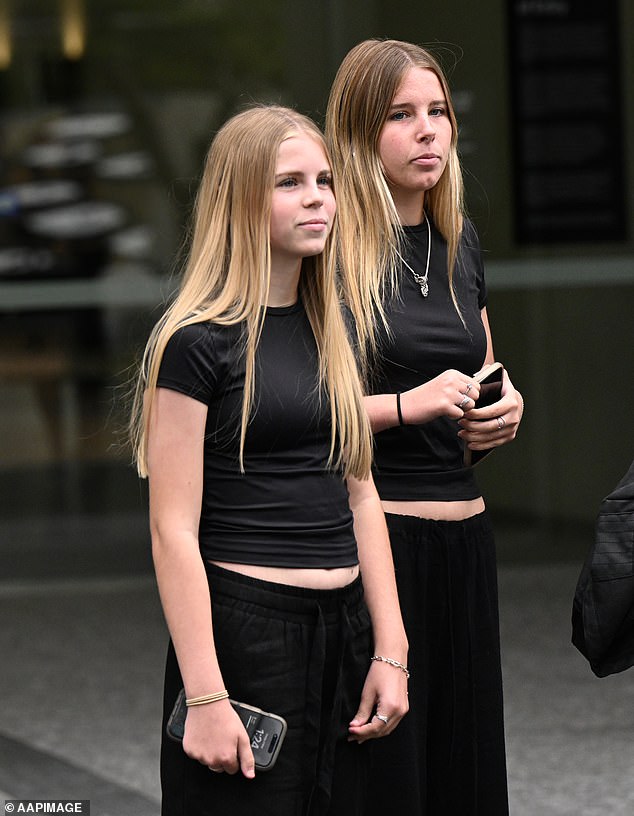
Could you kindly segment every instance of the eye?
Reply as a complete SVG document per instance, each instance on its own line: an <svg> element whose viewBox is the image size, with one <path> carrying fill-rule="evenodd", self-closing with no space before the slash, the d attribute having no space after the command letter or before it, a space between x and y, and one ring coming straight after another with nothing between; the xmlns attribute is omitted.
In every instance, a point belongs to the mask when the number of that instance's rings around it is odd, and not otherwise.
<svg viewBox="0 0 634 816"><path fill-rule="evenodd" d="M446 109L443 107L438 106L433 108L430 111L430 116L432 116L437 117L446 115Z"/></svg>
<svg viewBox="0 0 634 816"><path fill-rule="evenodd" d="M297 182L295 178L291 177L286 177L277 182L277 187L284 188L292 188L297 186Z"/></svg>
<svg viewBox="0 0 634 816"><path fill-rule="evenodd" d="M401 121L405 119L408 115L406 111L397 111L393 113L392 113L389 118L390 121Z"/></svg>
<svg viewBox="0 0 634 816"><path fill-rule="evenodd" d="M333 182L331 174L324 174L319 176L317 180L319 186L332 187Z"/></svg>

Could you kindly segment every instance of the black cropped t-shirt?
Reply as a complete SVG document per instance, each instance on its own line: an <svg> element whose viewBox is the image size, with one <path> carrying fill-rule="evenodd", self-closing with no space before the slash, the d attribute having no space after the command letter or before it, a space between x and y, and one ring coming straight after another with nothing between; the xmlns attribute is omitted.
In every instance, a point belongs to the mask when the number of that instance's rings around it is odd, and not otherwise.
<svg viewBox="0 0 634 816"><path fill-rule="evenodd" d="M456 369L469 375L479 370L484 363L487 347L481 312L488 300L479 243L475 229L468 220L464 227L454 279L455 291L465 325L461 321L452 301L448 283L446 242L430 221L432 241L429 274L429 295L424 298L409 269L403 263L398 273L398 292L385 306L390 332L379 326L379 352L371 387L371 393L393 393L406 391L432 379L447 369ZM374 475L379 495L385 500L428 500L445 501L474 499L480 495L472 469L463 467L463 445L457 434L459 427L454 420L442 417L425 424L391 428L376 434ZM405 228L406 242L404 257L419 275L424 273L427 256L427 224Z"/></svg>
<svg viewBox="0 0 634 816"><path fill-rule="evenodd" d="M313 332L300 300L291 307L268 307L256 355L254 407L247 431L244 452L244 473L239 468L239 433L245 370L241 327L204 322L178 329L168 343L160 367L157 386L176 390L207 405L203 492L199 537L201 553L204 559L237 563L297 568L333 568L357 564L358 559L347 489L341 473L328 468L331 428L329 400L318 392L318 358Z"/></svg>

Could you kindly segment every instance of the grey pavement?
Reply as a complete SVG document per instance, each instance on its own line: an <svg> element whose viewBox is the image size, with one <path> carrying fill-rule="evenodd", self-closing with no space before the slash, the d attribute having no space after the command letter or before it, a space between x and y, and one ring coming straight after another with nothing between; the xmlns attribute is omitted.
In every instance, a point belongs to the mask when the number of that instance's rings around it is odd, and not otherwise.
<svg viewBox="0 0 634 816"><path fill-rule="evenodd" d="M0 798L91 799L91 816L159 816L158 756L162 674L166 632L154 583L139 552L129 555L124 537L117 545L120 565L110 556L102 577L90 577L83 569L66 570L72 577L38 578L25 580L16 567L0 586ZM570 643L570 609L579 563L500 563L501 616L511 810L512 816L632 816L634 812L634 669L599 681ZM497 536L504 552L504 534Z"/></svg>

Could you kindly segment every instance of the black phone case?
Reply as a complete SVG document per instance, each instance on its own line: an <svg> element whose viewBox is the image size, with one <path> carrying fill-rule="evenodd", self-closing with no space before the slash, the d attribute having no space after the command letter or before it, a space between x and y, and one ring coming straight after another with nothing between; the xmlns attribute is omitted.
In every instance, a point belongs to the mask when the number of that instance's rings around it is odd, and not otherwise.
<svg viewBox="0 0 634 816"><path fill-rule="evenodd" d="M501 397L501 392L503 376L503 368L496 368L480 382L480 392L477 400L475 404L476 408L486 407L498 401Z"/></svg>
<svg viewBox="0 0 634 816"><path fill-rule="evenodd" d="M287 728L286 721L281 716L265 712L258 708L233 700L229 701L238 714L249 736L254 757L256 770L264 771L269 770L274 766L282 746ZM166 730L168 736L177 741L182 741L184 733L185 721L187 713L184 690L181 690L168 720Z"/></svg>
<svg viewBox="0 0 634 816"><path fill-rule="evenodd" d="M479 381L480 385L480 391L479 396L475 403L475 408L480 408L488 406L498 401L501 397L501 392L504 368L498 364ZM473 467L481 461L495 449L493 448L475 451L468 449L465 444L464 457L464 464L468 467Z"/></svg>

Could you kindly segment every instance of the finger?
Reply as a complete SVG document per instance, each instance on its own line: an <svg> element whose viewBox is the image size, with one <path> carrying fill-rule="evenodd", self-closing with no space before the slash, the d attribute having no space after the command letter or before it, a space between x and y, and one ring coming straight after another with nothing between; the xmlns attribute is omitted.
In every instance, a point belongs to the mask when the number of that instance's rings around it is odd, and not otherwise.
<svg viewBox="0 0 634 816"><path fill-rule="evenodd" d="M386 736L393 732L400 722L403 716L395 716L391 717L389 722L381 736Z"/></svg>
<svg viewBox="0 0 634 816"><path fill-rule="evenodd" d="M362 700L358 711L350 722L350 726L364 726L370 721L373 705Z"/></svg>
<svg viewBox="0 0 634 816"><path fill-rule="evenodd" d="M465 393L458 391L458 400L459 400L456 404L457 407L464 412L471 410L475 404L475 400Z"/></svg>
<svg viewBox="0 0 634 816"><path fill-rule="evenodd" d="M363 725L350 728L350 734L349 741L355 741L360 744L369 739L375 739L384 734L386 730L382 723L378 723L374 720Z"/></svg>
<svg viewBox="0 0 634 816"><path fill-rule="evenodd" d="M386 727L389 725L389 721L390 719L388 716L377 711L372 717L378 720Z"/></svg>
<svg viewBox="0 0 634 816"><path fill-rule="evenodd" d="M247 778L255 778L255 763L253 754L248 737L245 731L245 737L239 739L238 746L238 754L241 773Z"/></svg>
<svg viewBox="0 0 634 816"><path fill-rule="evenodd" d="M363 739L377 739L387 735L392 732L402 717L395 715L388 716L382 712L376 712L373 716L369 724L358 730L362 733Z"/></svg>
<svg viewBox="0 0 634 816"><path fill-rule="evenodd" d="M399 713L396 711L388 716L382 712L375 714L375 718L381 719L384 726L377 735L377 737L389 735L395 729L402 719L405 713Z"/></svg>
<svg viewBox="0 0 634 816"><path fill-rule="evenodd" d="M223 760L222 765L225 772L230 775L235 775L240 768L239 755L237 750L236 754L230 758Z"/></svg>
<svg viewBox="0 0 634 816"><path fill-rule="evenodd" d="M367 689L364 687L357 712L351 721L349 725L359 726L367 724L371 719L373 711L375 707L376 698L374 693L368 693Z"/></svg>

